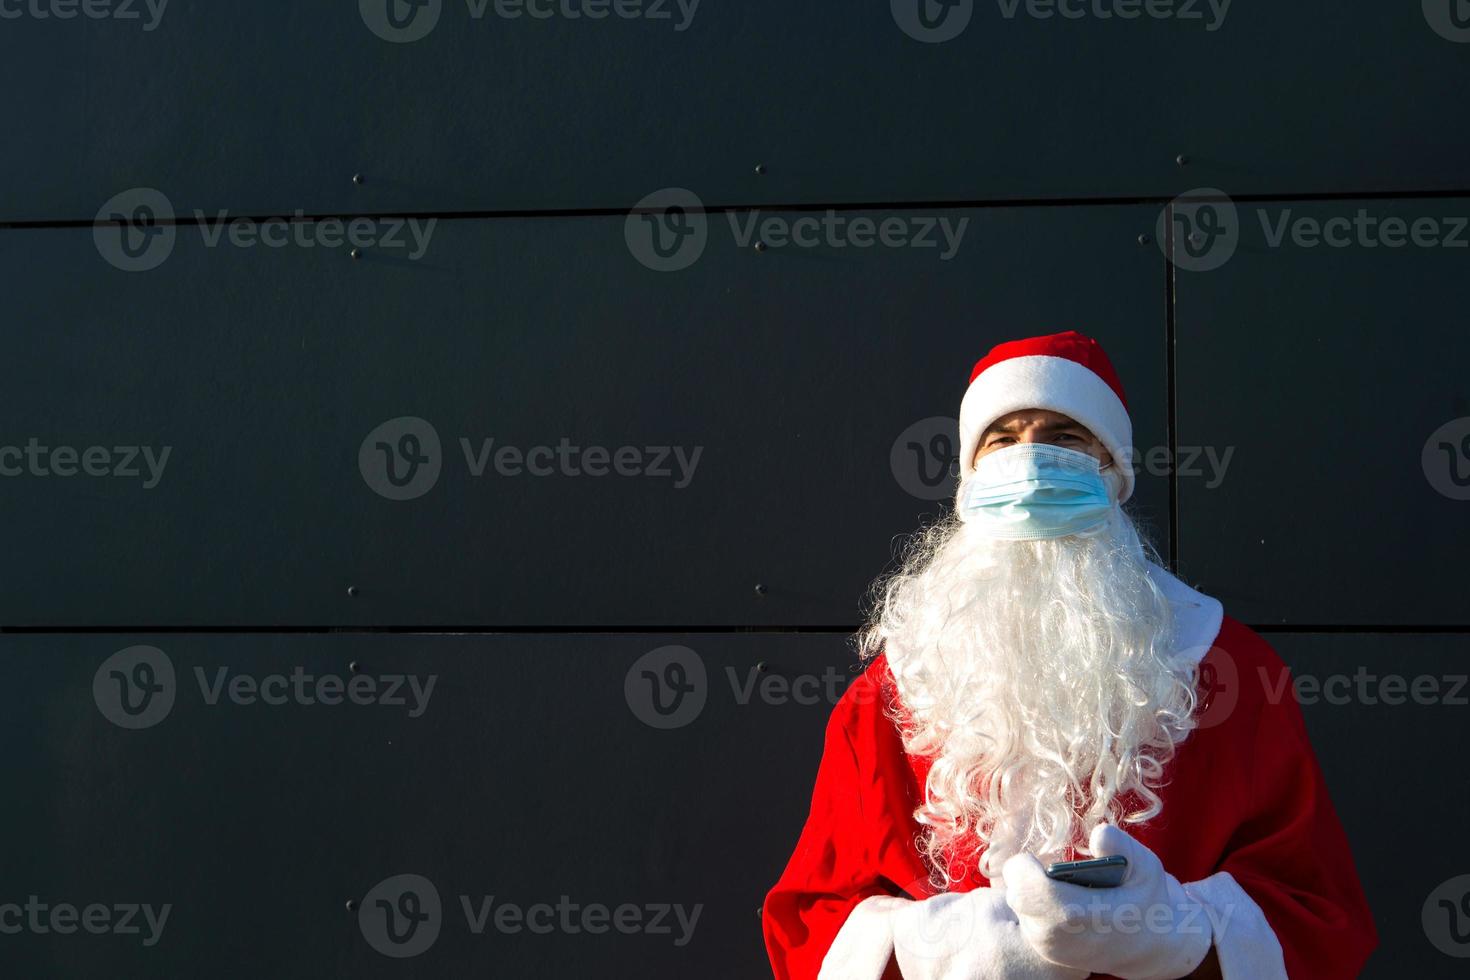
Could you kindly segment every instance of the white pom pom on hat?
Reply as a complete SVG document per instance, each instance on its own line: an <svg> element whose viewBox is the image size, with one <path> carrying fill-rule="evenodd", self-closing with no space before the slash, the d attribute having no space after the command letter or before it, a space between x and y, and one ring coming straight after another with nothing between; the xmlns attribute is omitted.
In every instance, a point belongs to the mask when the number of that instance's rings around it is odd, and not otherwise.
<svg viewBox="0 0 1470 980"><path fill-rule="evenodd" d="M1042 409L1064 414L1086 427L1103 443L1113 460L1122 483L1117 502L1122 503L1132 495L1135 480L1131 465L1132 429L1123 387L1108 357L1097 341L1072 330L999 344L976 363L962 401L959 420L961 480L971 475L982 435L994 421L1017 410Z"/></svg>

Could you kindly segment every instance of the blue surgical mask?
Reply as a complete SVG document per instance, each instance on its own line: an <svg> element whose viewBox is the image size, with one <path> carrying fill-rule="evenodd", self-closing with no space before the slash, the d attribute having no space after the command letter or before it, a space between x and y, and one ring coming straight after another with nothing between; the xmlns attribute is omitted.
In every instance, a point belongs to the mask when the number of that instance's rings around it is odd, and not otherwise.
<svg viewBox="0 0 1470 980"><path fill-rule="evenodd" d="M999 449L980 458L962 493L961 518L970 524L979 526L988 537L1005 540L1047 539L1094 532L1106 525L1113 507L1097 458L1079 451L1046 444L1026 443Z"/></svg>

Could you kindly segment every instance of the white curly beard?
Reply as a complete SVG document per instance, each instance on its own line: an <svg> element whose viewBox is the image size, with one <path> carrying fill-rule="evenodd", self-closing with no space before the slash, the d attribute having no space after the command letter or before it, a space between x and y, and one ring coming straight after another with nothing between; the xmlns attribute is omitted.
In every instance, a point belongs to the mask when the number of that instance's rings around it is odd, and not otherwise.
<svg viewBox="0 0 1470 980"><path fill-rule="evenodd" d="M1108 525L1094 536L1031 541L995 541L951 515L916 534L898 572L875 585L875 607L858 640L865 658L885 651L905 713L897 717L908 753L933 759L916 819L927 828L922 844L938 883L964 875L978 851L981 874L994 878L1006 857L1028 850L1045 862L1083 854L1089 830L1105 818L1121 823L1149 819L1162 809L1156 791L1164 766L1193 726L1195 664L1173 657L1171 607L1147 571L1149 562L1130 519L1115 505Z"/></svg>

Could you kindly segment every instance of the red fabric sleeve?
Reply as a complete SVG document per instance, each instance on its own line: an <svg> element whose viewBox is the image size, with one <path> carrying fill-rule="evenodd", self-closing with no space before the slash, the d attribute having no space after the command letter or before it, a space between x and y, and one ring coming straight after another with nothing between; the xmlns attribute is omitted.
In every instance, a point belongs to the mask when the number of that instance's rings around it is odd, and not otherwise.
<svg viewBox="0 0 1470 980"><path fill-rule="evenodd" d="M880 661L850 685L830 716L809 814L794 852L782 876L765 898L762 920L766 946L776 980L814 980L832 943L854 906L873 895L902 895L925 874L910 840L911 777L896 729L882 711L882 686L873 679L885 669ZM896 966L891 963L884 980L900 980Z"/></svg>
<svg viewBox="0 0 1470 980"><path fill-rule="evenodd" d="M1357 875L1347 837L1340 823L1305 728L1288 668L1263 639L1242 626L1239 631L1256 640L1258 657L1243 657L1262 686L1255 692L1260 698L1252 752L1253 773L1242 819L1226 849L1218 870L1228 871L1259 906L1281 944L1288 977L1322 980L1357 977L1379 941L1372 915Z"/></svg>

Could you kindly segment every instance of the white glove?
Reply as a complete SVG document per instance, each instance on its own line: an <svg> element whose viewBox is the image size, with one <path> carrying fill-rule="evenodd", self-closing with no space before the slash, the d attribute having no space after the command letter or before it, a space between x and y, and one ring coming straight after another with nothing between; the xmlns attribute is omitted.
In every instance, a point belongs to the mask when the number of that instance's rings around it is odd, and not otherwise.
<svg viewBox="0 0 1470 980"><path fill-rule="evenodd" d="M1073 969L1047 962L1026 940L1000 889L981 888L965 893L945 893L919 901L908 901L890 913L896 960L905 980L1086 980L1088 969Z"/></svg>
<svg viewBox="0 0 1470 980"><path fill-rule="evenodd" d="M1109 889L1096 889L1048 879L1036 857L1025 853L1009 858L1002 870L1006 897L1031 945L1047 960L1128 980L1177 980L1194 972L1213 944L1210 917L1174 876L1166 872L1157 856L1127 833L1111 824L1100 824L1090 835L1090 849L1095 856L1123 855L1130 862L1121 886Z"/></svg>

